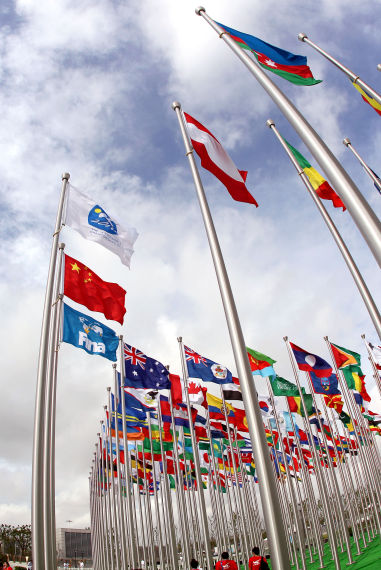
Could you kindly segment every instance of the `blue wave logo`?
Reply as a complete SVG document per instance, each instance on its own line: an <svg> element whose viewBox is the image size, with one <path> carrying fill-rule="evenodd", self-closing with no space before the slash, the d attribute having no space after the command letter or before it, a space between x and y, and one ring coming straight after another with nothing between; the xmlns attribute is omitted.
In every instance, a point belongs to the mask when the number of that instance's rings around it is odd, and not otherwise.
<svg viewBox="0 0 381 570"><path fill-rule="evenodd" d="M102 230L110 234L116 235L118 233L116 224L104 210L103 208L96 204L89 213L88 218L88 223L92 226Z"/></svg>

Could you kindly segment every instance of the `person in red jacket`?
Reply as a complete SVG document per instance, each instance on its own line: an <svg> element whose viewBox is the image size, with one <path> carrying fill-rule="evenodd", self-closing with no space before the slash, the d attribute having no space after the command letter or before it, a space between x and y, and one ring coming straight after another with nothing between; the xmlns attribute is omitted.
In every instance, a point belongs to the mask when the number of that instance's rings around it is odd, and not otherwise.
<svg viewBox="0 0 381 570"><path fill-rule="evenodd" d="M216 565L215 570L238 570L238 566L234 560L229 559L229 555L226 551L221 554L221 560L216 563Z"/></svg>
<svg viewBox="0 0 381 570"><path fill-rule="evenodd" d="M265 558L266 557L264 557L260 555L260 551L258 547L254 547L252 550L253 555L249 560L248 569L251 570L258 570L261 568L265 569L266 568L268 569L269 567Z"/></svg>

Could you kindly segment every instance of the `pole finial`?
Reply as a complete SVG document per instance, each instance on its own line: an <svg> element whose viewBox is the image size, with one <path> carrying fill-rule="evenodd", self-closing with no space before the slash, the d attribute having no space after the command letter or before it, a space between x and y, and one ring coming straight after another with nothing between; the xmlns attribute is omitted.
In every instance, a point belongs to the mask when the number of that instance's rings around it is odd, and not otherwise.
<svg viewBox="0 0 381 570"><path fill-rule="evenodd" d="M178 101L174 101L172 104L172 109L175 110L178 108L181 109L181 105Z"/></svg>
<svg viewBox="0 0 381 570"><path fill-rule="evenodd" d="M107 387L107 391L110 392L111 391L111 387Z"/></svg>
<svg viewBox="0 0 381 570"><path fill-rule="evenodd" d="M178 339L177 340L179 343L182 342L182 337L180 336L176 338Z"/></svg>
<svg viewBox="0 0 381 570"><path fill-rule="evenodd" d="M380 71L381 71L381 64L378 64L377 66L377 70Z"/></svg>
<svg viewBox="0 0 381 570"><path fill-rule="evenodd" d="M269 119L266 121L266 125L270 128L273 126L275 126L275 122L271 119Z"/></svg>
<svg viewBox="0 0 381 570"><path fill-rule="evenodd" d="M343 142L344 145L348 147L351 143L349 138L344 138L342 142Z"/></svg>
<svg viewBox="0 0 381 570"><path fill-rule="evenodd" d="M67 182L70 178L70 174L68 172L64 172L62 175L62 180L67 180Z"/></svg>
<svg viewBox="0 0 381 570"><path fill-rule="evenodd" d="M303 42L307 37L308 40L308 38L307 34L303 33L299 33L298 35L298 39Z"/></svg>
<svg viewBox="0 0 381 570"><path fill-rule="evenodd" d="M283 339L286 343L288 339L288 336L284 336Z"/></svg>
<svg viewBox="0 0 381 570"><path fill-rule="evenodd" d="M195 9L195 13L198 15L201 15L201 12L205 12L206 11L204 7L202 6L200 6Z"/></svg>

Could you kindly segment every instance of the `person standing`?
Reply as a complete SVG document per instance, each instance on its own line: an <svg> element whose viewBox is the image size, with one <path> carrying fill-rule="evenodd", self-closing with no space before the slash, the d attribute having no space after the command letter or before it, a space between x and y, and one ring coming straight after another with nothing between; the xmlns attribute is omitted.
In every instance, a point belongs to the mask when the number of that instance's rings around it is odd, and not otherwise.
<svg viewBox="0 0 381 570"><path fill-rule="evenodd" d="M223 552L221 555L221 560L216 563L216 567L215 570L238 570L238 568L237 564L234 560L230 559L229 560L229 556L228 552Z"/></svg>
<svg viewBox="0 0 381 570"><path fill-rule="evenodd" d="M251 570L268 570L269 568L266 558L260 555L260 551L258 547L254 547L252 550L253 555L249 560L248 569Z"/></svg>
<svg viewBox="0 0 381 570"><path fill-rule="evenodd" d="M191 570L202 570L200 566L199 565L198 561L193 558L190 563Z"/></svg>

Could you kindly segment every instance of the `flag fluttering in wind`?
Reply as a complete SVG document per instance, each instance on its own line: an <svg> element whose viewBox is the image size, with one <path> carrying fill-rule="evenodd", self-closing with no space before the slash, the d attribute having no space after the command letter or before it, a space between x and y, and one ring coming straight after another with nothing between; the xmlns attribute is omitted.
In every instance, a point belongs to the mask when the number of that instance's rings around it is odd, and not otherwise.
<svg viewBox="0 0 381 570"><path fill-rule="evenodd" d="M381 114L381 105L372 97L361 88L357 83L353 83L353 85L361 95L364 101L368 103L380 116Z"/></svg>
<svg viewBox="0 0 381 570"><path fill-rule="evenodd" d="M375 345L368 341L366 341L366 343L371 353L374 362L376 367L379 372L379 373L381 377L381 346L379 345Z"/></svg>
<svg viewBox="0 0 381 570"><path fill-rule="evenodd" d="M336 394L340 394L338 386L338 380L337 376L334 372L329 376L323 377L319 377L312 371L309 372L310 377L315 393L331 395Z"/></svg>
<svg viewBox="0 0 381 570"><path fill-rule="evenodd" d="M233 382L230 384L223 384L222 387L224 398L228 400L233 400L242 401L243 399L239 381L239 379L235 377L233 377Z"/></svg>
<svg viewBox="0 0 381 570"><path fill-rule="evenodd" d="M277 375L277 376L270 378L271 385L273 392L274 396L299 396L299 391L297 386L289 381Z"/></svg>
<svg viewBox="0 0 381 570"><path fill-rule="evenodd" d="M170 388L169 373L165 366L158 361L152 358L147 356L138 349L125 343L124 346L124 352L125 370L126 384L139 388L154 389L161 390Z"/></svg>
<svg viewBox="0 0 381 570"><path fill-rule="evenodd" d="M247 173L246 171L239 171L229 156L214 135L204 126L198 121L185 112L184 114L188 131L193 146L201 160L201 165L217 177L227 189L233 199L242 202L251 203L258 207L257 202L247 189L245 184Z"/></svg>
<svg viewBox="0 0 381 570"><path fill-rule="evenodd" d="M233 40L243 49L253 53L261 67L276 74L292 83L299 85L311 86L322 82L314 78L310 69L307 63L307 59L305 56L297 55L277 47L262 40L256 37L239 31L217 22L217 24L227 31Z"/></svg>
<svg viewBox="0 0 381 570"><path fill-rule="evenodd" d="M200 355L190 348L185 346L184 349L189 378L199 378L205 381L213 382L219 384L228 384L232 383L232 374L226 367L216 363Z"/></svg>
<svg viewBox="0 0 381 570"><path fill-rule="evenodd" d="M130 267L130 261L134 250L133 246L138 236L138 234L135 228L124 228L114 219L110 217L106 211L98 204L71 186L68 199L65 224L78 232L85 238L96 242L118 255L124 265Z"/></svg>
<svg viewBox="0 0 381 570"><path fill-rule="evenodd" d="M317 355L310 353L294 344L295 343L290 342L290 344L298 366L300 370L309 372L313 371L319 378L325 377L329 377L332 373L332 368L324 359Z"/></svg>
<svg viewBox="0 0 381 570"><path fill-rule="evenodd" d="M118 321L122 326L126 311L125 306L125 299L126 291L116 283L107 282L103 280L89 268L79 261L65 254L64 294L74 301L85 306L90 310L103 313L107 319Z"/></svg>
<svg viewBox="0 0 381 570"><path fill-rule="evenodd" d="M276 361L269 357L264 354L247 347L246 348L250 365L253 375L259 375L263 377L275 377L276 375L273 365Z"/></svg>
<svg viewBox="0 0 381 570"><path fill-rule="evenodd" d="M337 394L335 395L330 395L324 396L324 400L326 405L331 408L335 409L338 414L341 414L343 410L344 403L342 399L341 394Z"/></svg>
<svg viewBox="0 0 381 570"><path fill-rule="evenodd" d="M336 344L330 343L334 358L338 368L342 371L349 389L356 391L364 401L370 402L371 399L366 390L364 380L365 376L361 369L361 357L358 353L342 347ZM362 402L356 399L357 403L362 404Z"/></svg>
<svg viewBox="0 0 381 570"><path fill-rule="evenodd" d="M112 329L90 317L72 308L64 303L63 336L63 341L84 350L90 354L97 354L113 361L117 360L116 352L119 344L119 340L116 334Z"/></svg>
<svg viewBox="0 0 381 570"><path fill-rule="evenodd" d="M346 208L341 199L326 180L316 171L302 154L285 140L286 143L299 165L307 176L317 195L322 199L331 200L335 208L339 208L341 207L344 212Z"/></svg>

